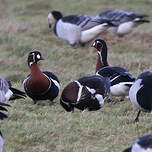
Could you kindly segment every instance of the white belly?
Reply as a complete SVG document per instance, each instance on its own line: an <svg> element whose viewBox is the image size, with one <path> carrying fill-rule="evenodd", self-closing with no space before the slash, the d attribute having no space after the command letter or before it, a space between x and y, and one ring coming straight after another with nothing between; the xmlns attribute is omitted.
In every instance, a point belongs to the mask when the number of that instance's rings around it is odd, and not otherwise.
<svg viewBox="0 0 152 152"><path fill-rule="evenodd" d="M134 25L134 23L132 22L126 22L121 24L120 24L117 30L117 34L120 35L124 35L129 33L132 32Z"/></svg>
<svg viewBox="0 0 152 152"><path fill-rule="evenodd" d="M59 38L64 40L68 42L68 43L72 45L78 42L79 42L81 34L80 29L81 28L76 25L68 23L63 23L60 19L60 22L59 20L56 26L57 30L58 31L56 31Z"/></svg>
<svg viewBox="0 0 152 152"><path fill-rule="evenodd" d="M130 100L135 107L139 109L140 109L140 107L137 101L137 94L138 90L143 86L141 85L140 85L142 80L140 79L136 80L135 82L131 87L129 91L129 96Z"/></svg>

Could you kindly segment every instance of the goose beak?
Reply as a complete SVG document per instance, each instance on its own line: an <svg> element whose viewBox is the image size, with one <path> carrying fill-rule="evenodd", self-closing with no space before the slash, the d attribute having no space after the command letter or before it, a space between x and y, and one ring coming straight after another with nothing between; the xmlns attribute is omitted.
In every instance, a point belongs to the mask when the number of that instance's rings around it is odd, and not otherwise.
<svg viewBox="0 0 152 152"><path fill-rule="evenodd" d="M52 25L49 23L49 27L50 29Z"/></svg>
<svg viewBox="0 0 152 152"><path fill-rule="evenodd" d="M44 60L45 59L41 56L40 60Z"/></svg>

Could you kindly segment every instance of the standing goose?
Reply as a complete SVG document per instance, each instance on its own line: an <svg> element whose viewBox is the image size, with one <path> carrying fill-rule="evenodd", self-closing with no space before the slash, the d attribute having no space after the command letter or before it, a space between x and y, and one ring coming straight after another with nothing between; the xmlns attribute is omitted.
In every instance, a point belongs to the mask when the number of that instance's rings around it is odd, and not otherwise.
<svg viewBox="0 0 152 152"><path fill-rule="evenodd" d="M62 13L58 11L53 11L48 14L48 21L50 29L53 23L54 24L55 24L54 28L54 32L58 38L59 38L68 42L69 45L74 46L78 43L79 43L83 46L86 43L94 38L102 32L106 30L108 27L113 26L114 26L110 21L110 19L106 19L91 17L87 15L73 15L65 16L63 17Z"/></svg>
<svg viewBox="0 0 152 152"><path fill-rule="evenodd" d="M6 106L10 106L10 105L0 102L0 120L6 119L8 116L3 112L1 111L6 111L8 110L4 107ZM4 143L2 133L0 129L0 152L4 151L3 150L3 145Z"/></svg>
<svg viewBox="0 0 152 152"><path fill-rule="evenodd" d="M60 87L59 81L56 75L51 72L47 71L41 71L37 63L38 61L43 60L43 58L40 52L35 50L31 52L30 52L28 56L28 65L31 71L31 72L23 82L25 91L29 97L33 99L35 105L38 100L48 100L52 101L57 97L59 93Z"/></svg>
<svg viewBox="0 0 152 152"><path fill-rule="evenodd" d="M26 97L25 93L24 92L17 89L13 87L12 88L11 82L4 80L6 79L0 78L0 102L5 103L9 102L7 101L9 100L13 100L22 98Z"/></svg>
<svg viewBox="0 0 152 152"><path fill-rule="evenodd" d="M98 58L96 66L96 75L99 75L105 77L109 77L110 79L111 85L110 89L111 95L116 96L120 96L122 97L121 100L124 100L125 97L129 95L128 94L129 90L133 83L134 83L135 79L130 73L123 68L121 67L117 67L109 66L107 59L107 46L105 41L100 39L96 39L94 43L93 42L92 47L95 47L97 49L98 53Z"/></svg>
<svg viewBox="0 0 152 152"><path fill-rule="evenodd" d="M123 152L152 152L152 134L148 135L146 135L139 138L134 142L132 146L124 150Z"/></svg>
<svg viewBox="0 0 152 152"><path fill-rule="evenodd" d="M74 108L79 108L77 109L83 110L88 109L89 111L96 110L100 109L104 104L104 100L109 96L110 88L110 83L109 79L99 76L93 75L95 76L89 76L83 77L75 81L69 83L63 90L62 95L61 93L60 103L64 109L68 112L74 111Z"/></svg>
<svg viewBox="0 0 152 152"><path fill-rule="evenodd" d="M120 10L108 10L104 12L102 12L97 16L100 17L104 19L111 19L113 24L117 25L114 27L109 28L110 31L119 36L123 36L127 34L132 32L134 28L143 23L149 23L150 21L144 18L149 16L145 14L139 14L132 12Z"/></svg>
<svg viewBox="0 0 152 152"><path fill-rule="evenodd" d="M151 91L152 87L152 72L150 71L146 71L139 74L140 75L136 78L135 82L130 89L129 94L130 101L131 101L134 106L138 109L139 109L139 111L134 121L134 122L138 122L139 120L139 116L141 112L141 111L148 112L152 112L152 95Z"/></svg>

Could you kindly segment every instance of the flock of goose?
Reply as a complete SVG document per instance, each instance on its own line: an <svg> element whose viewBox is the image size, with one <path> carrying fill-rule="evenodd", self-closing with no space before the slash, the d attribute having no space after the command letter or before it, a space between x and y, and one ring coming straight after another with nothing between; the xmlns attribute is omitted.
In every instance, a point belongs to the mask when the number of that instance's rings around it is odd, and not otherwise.
<svg viewBox="0 0 152 152"><path fill-rule="evenodd" d="M123 67L110 66L107 61L108 51L107 45L105 41L100 39L96 39L92 45L97 51L98 57L96 67L96 74L91 76L85 76L71 82L64 88L61 94L60 101L61 106L68 112L74 112L74 108L82 110L88 109L89 111L93 111L98 110L104 106L104 100L111 100L111 96L120 96L121 100L125 100L127 96L133 104L139 111L134 121L135 122L139 121L139 116L141 111L152 112L152 96L151 92L152 86L152 71L147 71L143 72L136 78ZM54 32L59 39L66 41L69 45L74 46L78 44L84 46L88 42L93 39L100 34L105 30L110 31L119 36L123 36L133 31L134 28L143 23L150 22L147 18L149 16L145 14L136 14L136 13L119 10L108 10L94 17L86 15L75 15L63 16L61 12L57 11L53 11L48 14L48 21L50 29L53 23L54 25ZM48 100L52 101L59 95L60 87L60 83L58 77L53 73L49 71L41 71L37 63L44 59L40 51L36 50L32 50L28 56L28 65L31 72L27 76L23 82L25 93L19 90L12 87L11 83L0 77L0 112L0 119L2 120L8 116L3 112L8 110L5 108L10 105L7 104L8 100L13 100L23 98L29 96L34 102L35 105L38 100ZM152 152L152 135L148 135L139 138L135 142L131 147L123 151L125 152ZM0 131L0 152L2 152L3 146L3 139Z"/></svg>

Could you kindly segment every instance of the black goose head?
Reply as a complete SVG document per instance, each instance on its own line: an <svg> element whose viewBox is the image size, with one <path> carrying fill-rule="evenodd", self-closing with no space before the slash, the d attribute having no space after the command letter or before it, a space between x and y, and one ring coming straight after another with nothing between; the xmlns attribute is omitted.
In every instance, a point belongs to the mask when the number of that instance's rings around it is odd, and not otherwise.
<svg viewBox="0 0 152 152"><path fill-rule="evenodd" d="M33 50L33 51L29 53L28 58L28 62L29 68L32 64L36 63L36 65L38 61L43 60L44 60L44 59L39 51Z"/></svg>
<svg viewBox="0 0 152 152"><path fill-rule="evenodd" d="M55 11L50 11L52 12L48 14L48 21L49 27L50 29L53 23L54 23L63 17L62 13L58 11L53 10Z"/></svg>
<svg viewBox="0 0 152 152"><path fill-rule="evenodd" d="M103 65L103 67L108 66L107 57L107 45L105 41L101 39L96 39L92 45L90 46L96 48L98 52L100 59Z"/></svg>

